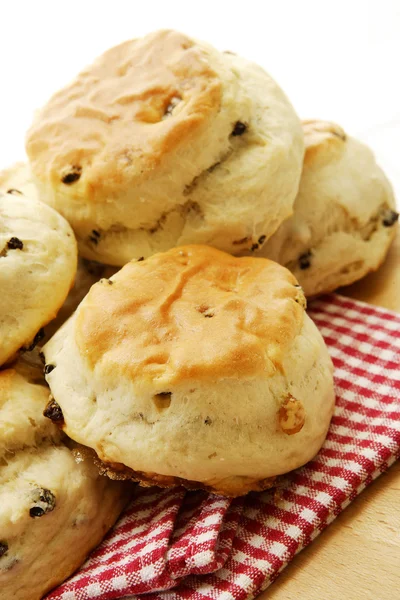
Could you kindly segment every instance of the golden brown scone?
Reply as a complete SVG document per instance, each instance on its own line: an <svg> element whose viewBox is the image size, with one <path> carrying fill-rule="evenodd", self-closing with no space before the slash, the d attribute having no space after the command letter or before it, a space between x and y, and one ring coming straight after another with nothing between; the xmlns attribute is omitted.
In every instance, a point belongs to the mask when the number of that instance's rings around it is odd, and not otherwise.
<svg viewBox="0 0 400 600"><path fill-rule="evenodd" d="M117 268L109 266L93 261L89 261L85 259L79 258L78 263L77 271L74 284L69 293L64 303L60 309L55 319L45 326L45 335L43 341L40 345L46 343L69 317L73 314L79 304L90 290L91 286L102 278L107 278L111 276L116 272Z"/></svg>
<svg viewBox="0 0 400 600"><path fill-rule="evenodd" d="M69 86L57 93L39 113L27 136L26 149L43 200L61 212L74 227L81 253L85 258L116 265L185 243L205 243L233 253L262 244L291 213L300 178L303 156L303 136L300 122L284 93L262 68L235 55L219 52L210 46L173 31L159 31L136 40L131 40L111 49L80 74Z"/></svg>
<svg viewBox="0 0 400 600"><path fill-rule="evenodd" d="M16 368L0 371L0 597L5 600L40 600L47 592L72 574L85 560L89 552L99 543L118 517L129 498L130 489L127 485L99 475L87 450L68 440L56 426L42 415L50 392L33 368L20 367L17 363Z"/></svg>
<svg viewBox="0 0 400 600"><path fill-rule="evenodd" d="M77 245L72 229L64 218L49 206L23 194L11 192L3 195L0 191L0 359L0 365L12 360L18 351L25 351L33 347L44 335L42 328L56 316L74 282L77 265Z"/></svg>
<svg viewBox="0 0 400 600"><path fill-rule="evenodd" d="M294 214L284 223L262 248L260 255L277 261L292 271L302 286L306 296L314 296L354 282L380 266L396 233L398 214L395 209L395 201L391 186L384 173L376 163L374 155L366 145L349 136L336 124L324 121L310 120L303 123L306 147L303 172L298 195L294 205Z"/></svg>
<svg viewBox="0 0 400 600"><path fill-rule="evenodd" d="M135 479L165 485L179 484L201 487L234 496L271 485L271 478L304 464L318 451L326 435L334 405L332 364L321 336L305 312L305 298L295 279L289 271L270 261L248 257L236 258L209 247L193 245L170 250L141 261L132 261L112 277L94 285L73 316L43 348L52 395L63 414L63 427L69 436L95 450L105 471L129 474Z"/></svg>

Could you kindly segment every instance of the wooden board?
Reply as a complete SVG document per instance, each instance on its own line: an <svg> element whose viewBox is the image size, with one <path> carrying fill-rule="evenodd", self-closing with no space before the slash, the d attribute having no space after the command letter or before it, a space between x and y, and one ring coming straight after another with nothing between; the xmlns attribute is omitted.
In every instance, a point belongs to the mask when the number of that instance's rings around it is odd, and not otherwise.
<svg viewBox="0 0 400 600"><path fill-rule="evenodd" d="M275 583L259 596L258 600L392 600L400 598L400 463L398 462L372 484L307 548L300 553L281 574ZM385 263L377 272L346 288L342 288L339 292L357 299L400 312L400 231Z"/></svg>

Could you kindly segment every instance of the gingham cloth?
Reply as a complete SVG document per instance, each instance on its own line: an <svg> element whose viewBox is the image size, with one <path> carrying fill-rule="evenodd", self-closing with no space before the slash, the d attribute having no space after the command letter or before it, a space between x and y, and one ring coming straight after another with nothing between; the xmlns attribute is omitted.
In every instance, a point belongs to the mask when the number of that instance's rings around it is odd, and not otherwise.
<svg viewBox="0 0 400 600"><path fill-rule="evenodd" d="M202 492L186 492L181 488L170 490L138 489L132 504L112 532L96 550L78 573L48 596L48 600L106 600L147 593L147 600L204 599L239 600L252 597L266 588L293 557L308 544L370 483L400 456L400 315L334 295L312 302L309 312L325 339L334 362L337 397L336 410L324 446L314 460L281 480L278 489L256 494L232 501Z"/></svg>

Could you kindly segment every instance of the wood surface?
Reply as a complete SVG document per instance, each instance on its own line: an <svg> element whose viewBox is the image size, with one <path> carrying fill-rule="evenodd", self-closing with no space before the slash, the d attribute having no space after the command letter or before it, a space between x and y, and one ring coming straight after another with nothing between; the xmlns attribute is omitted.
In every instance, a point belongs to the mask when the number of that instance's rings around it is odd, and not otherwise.
<svg viewBox="0 0 400 600"><path fill-rule="evenodd" d="M258 600L400 600L400 462L397 462L373 483L315 540L290 563L275 582L266 591L259 595ZM400 230L385 262L379 270L353 285L337 291L341 294L400 312Z"/></svg>

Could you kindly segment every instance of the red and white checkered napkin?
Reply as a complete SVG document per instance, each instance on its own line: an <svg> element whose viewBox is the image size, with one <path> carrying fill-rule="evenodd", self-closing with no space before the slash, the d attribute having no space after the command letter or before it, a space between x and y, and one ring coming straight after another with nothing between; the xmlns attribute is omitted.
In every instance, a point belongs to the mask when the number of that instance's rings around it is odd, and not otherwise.
<svg viewBox="0 0 400 600"><path fill-rule="evenodd" d="M373 480L400 456L400 315L337 296L331 295L312 303L309 312L324 336L336 367L337 405L326 442L313 461L282 479L277 492L268 491L232 501L202 492L186 492L180 488L172 490L140 489L127 512L112 532L76 575L48 596L52 600L114 599L147 592L147 600L171 600L180 598L238 600L250 598L267 587L296 553L308 544Z"/></svg>

